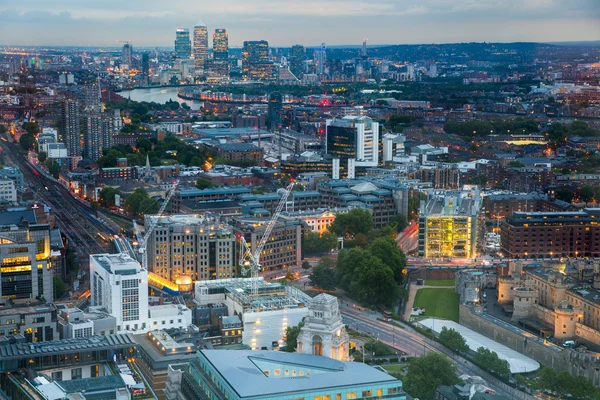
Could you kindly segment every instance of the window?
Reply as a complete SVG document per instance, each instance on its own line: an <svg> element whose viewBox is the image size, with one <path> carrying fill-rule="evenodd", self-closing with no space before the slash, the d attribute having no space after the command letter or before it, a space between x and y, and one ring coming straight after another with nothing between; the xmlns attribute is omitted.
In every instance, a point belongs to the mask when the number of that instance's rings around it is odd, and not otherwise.
<svg viewBox="0 0 600 400"><path fill-rule="evenodd" d="M356 396L356 392L348 392L346 395L346 399L354 399L358 398Z"/></svg>
<svg viewBox="0 0 600 400"><path fill-rule="evenodd" d="M82 377L82 369L80 368L75 368L71 370L71 380L81 379Z"/></svg>
<svg viewBox="0 0 600 400"><path fill-rule="evenodd" d="M55 381L62 381L62 371L52 372L52 380Z"/></svg>

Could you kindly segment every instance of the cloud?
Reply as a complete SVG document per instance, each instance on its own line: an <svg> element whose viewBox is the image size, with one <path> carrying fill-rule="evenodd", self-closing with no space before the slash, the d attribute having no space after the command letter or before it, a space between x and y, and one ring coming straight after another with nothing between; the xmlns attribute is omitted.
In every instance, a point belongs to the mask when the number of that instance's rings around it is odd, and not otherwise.
<svg viewBox="0 0 600 400"><path fill-rule="evenodd" d="M191 27L200 18L212 29L216 27L227 27L230 32L230 44L239 46L245 39L268 39L276 46L284 46L296 43L315 45L324 41L330 44L360 43L363 37L370 37L370 43L436 43L460 40L469 41L532 40L600 40L600 8L596 0L305 0L221 0L217 1L163 0L107 0L92 2L88 0L1 0L0 5L0 20L3 26L0 41L9 44L83 44L110 45L119 39L129 39L140 45L172 46L175 28L183 26Z"/></svg>

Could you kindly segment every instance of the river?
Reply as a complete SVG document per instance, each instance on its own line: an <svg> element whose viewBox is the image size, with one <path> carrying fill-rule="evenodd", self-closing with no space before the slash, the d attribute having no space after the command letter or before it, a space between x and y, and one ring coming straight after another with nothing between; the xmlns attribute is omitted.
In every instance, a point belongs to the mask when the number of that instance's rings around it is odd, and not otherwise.
<svg viewBox="0 0 600 400"><path fill-rule="evenodd" d="M186 100L178 98L177 94L180 87L160 87L156 88L141 88L130 90L124 90L118 93L120 95L125 98L129 98L135 101L155 102L158 103L163 104L170 100L176 101L180 103L185 103L190 106L194 110L198 110L203 105L202 102L190 100Z"/></svg>

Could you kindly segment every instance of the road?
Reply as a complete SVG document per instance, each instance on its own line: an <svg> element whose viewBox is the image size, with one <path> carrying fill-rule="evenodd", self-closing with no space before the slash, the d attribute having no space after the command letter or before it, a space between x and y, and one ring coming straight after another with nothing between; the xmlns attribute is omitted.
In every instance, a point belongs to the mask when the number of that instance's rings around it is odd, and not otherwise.
<svg viewBox="0 0 600 400"><path fill-rule="evenodd" d="M70 246L76 250L80 263L85 271L88 264L89 254L105 253L108 249L108 244L103 242L98 233L107 233L98 223L82 211L93 212L88 206L73 197L65 187L56 181L33 170L31 165L23 156L15 144L2 140L0 144L4 157L14 163L23 174L26 185L33 189L35 200L50 207L56 218L56 222L62 233L68 238Z"/></svg>
<svg viewBox="0 0 600 400"><path fill-rule="evenodd" d="M396 237L396 240L401 250L406 254L416 251L418 246L418 224L415 223L411 225Z"/></svg>
<svg viewBox="0 0 600 400"><path fill-rule="evenodd" d="M369 310L362 309L340 300L340 305L343 321L352 329L367 334L397 350L402 351L410 356L420 356L433 351L448 355L455 366L459 375L480 376L486 380L489 388L508 398L515 398L527 400L533 399L533 397L508 386L499 381L476 366L459 357L451 355L442 345L427 338L406 325L400 324L403 328L377 319L383 317L379 313Z"/></svg>

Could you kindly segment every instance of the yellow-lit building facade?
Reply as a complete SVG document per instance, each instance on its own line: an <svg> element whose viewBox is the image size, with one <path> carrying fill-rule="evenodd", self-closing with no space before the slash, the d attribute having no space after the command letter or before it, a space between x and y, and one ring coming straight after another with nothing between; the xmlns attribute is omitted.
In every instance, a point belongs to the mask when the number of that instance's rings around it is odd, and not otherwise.
<svg viewBox="0 0 600 400"><path fill-rule="evenodd" d="M420 256L433 259L440 258L475 258L477 254L477 237L479 212L481 203L478 188L460 191L437 191L431 195L427 203L423 202L421 208L421 214L419 218L419 226L418 249Z"/></svg>

